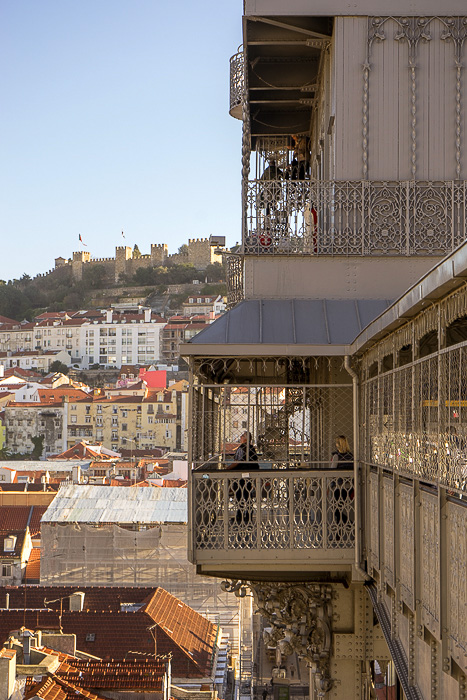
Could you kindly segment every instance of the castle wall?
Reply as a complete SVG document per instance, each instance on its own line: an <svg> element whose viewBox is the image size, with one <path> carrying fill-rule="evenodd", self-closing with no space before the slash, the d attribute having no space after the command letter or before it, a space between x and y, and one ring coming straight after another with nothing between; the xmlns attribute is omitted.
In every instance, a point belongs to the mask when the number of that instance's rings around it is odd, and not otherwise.
<svg viewBox="0 0 467 700"><path fill-rule="evenodd" d="M133 259L133 252L131 246L118 246L115 250L115 257L103 258L91 258L89 251L82 251L74 252L70 264L62 258L56 259L57 270L71 267L73 280L77 281L82 280L84 265L104 265L106 269L106 274L118 283L123 275L132 275L139 269L157 267L167 263L180 264L193 264L196 269L201 270L205 269L207 265L216 262L222 263L222 257L214 252L216 248L210 242L210 238L188 239L187 254L177 254L168 255L168 244L151 244L150 254L146 254Z"/></svg>

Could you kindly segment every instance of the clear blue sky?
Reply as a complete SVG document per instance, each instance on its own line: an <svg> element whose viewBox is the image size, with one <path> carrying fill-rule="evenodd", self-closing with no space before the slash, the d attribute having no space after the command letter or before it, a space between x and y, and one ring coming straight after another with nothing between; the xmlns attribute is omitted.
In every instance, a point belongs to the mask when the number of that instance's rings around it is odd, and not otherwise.
<svg viewBox="0 0 467 700"><path fill-rule="evenodd" d="M1 88L0 215L1 239L0 280L51 270L56 256L70 257L79 248L79 233L94 258L112 256L116 245L137 243L142 253L149 253L150 244L166 242L173 253L189 238L226 234L229 246L240 240L241 123L229 116L229 59L241 42L242 0L47 0L2 0L0 7L0 60L2 67Z"/></svg>

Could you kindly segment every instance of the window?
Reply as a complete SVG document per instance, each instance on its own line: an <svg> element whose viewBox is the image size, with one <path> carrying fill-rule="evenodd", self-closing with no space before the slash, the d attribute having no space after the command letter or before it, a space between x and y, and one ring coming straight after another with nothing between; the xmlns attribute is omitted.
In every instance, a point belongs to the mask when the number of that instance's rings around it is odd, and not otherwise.
<svg viewBox="0 0 467 700"><path fill-rule="evenodd" d="M127 431L127 424L125 423L124 422L121 426L121 430L123 431Z"/></svg>
<svg viewBox="0 0 467 700"><path fill-rule="evenodd" d="M77 417L76 415L72 415L71 418L71 423L76 423L77 421Z"/></svg>
<svg viewBox="0 0 467 700"><path fill-rule="evenodd" d="M5 564L3 565L2 566L2 576L5 577L11 577L12 575L12 565Z"/></svg>
<svg viewBox="0 0 467 700"><path fill-rule="evenodd" d="M91 422L91 417L88 415L86 415L85 418L85 422L86 424L90 424Z"/></svg>

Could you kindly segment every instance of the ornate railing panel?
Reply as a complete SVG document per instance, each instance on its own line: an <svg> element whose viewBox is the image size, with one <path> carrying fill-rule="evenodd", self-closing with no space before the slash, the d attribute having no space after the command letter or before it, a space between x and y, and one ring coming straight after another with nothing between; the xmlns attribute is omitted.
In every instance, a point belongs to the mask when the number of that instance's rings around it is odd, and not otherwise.
<svg viewBox="0 0 467 700"><path fill-rule="evenodd" d="M354 548L355 528L354 480L352 471L323 470L317 471L249 471L246 463L244 472L192 472L193 528L194 550L286 550L290 551L318 550L329 552Z"/></svg>
<svg viewBox="0 0 467 700"><path fill-rule="evenodd" d="M226 307L231 308L244 299L244 263L242 258L238 255L230 255L225 257L226 263L226 273L227 295L228 302Z"/></svg>
<svg viewBox="0 0 467 700"><path fill-rule="evenodd" d="M238 52L230 58L230 114L234 117L240 119L242 118L242 106L245 96L244 52L240 47Z"/></svg>
<svg viewBox="0 0 467 700"><path fill-rule="evenodd" d="M448 566L448 627L450 635L450 651L453 657L465 672L467 668L467 510L464 506L459 507L453 503L447 503L447 542L448 550L447 554Z"/></svg>
<svg viewBox="0 0 467 700"><path fill-rule="evenodd" d="M465 239L467 191L465 182L444 181L434 182L410 181L396 182L358 181L320 181L284 179L286 174L279 169L281 175L278 179L275 169L276 179L257 179L246 182L244 203L246 226L242 250L247 254L372 255L378 256L423 255L441 255L455 248Z"/></svg>
<svg viewBox="0 0 467 700"><path fill-rule="evenodd" d="M439 639L440 633L440 558L439 504L437 495L421 491L420 495L421 503L421 560L423 569L421 579L422 605L422 619L427 628Z"/></svg>
<svg viewBox="0 0 467 700"><path fill-rule="evenodd" d="M379 569L380 562L379 549L379 527L380 523L379 512L379 481L377 473L372 472L370 475L369 484L369 504L370 520L369 543L369 558L370 566L376 569Z"/></svg>
<svg viewBox="0 0 467 700"><path fill-rule="evenodd" d="M364 461L408 475L420 477L433 484L441 484L459 491L465 490L467 485L467 374L465 370L467 358L467 345L460 344L363 382L368 411L365 423L365 435L362 443Z"/></svg>
<svg viewBox="0 0 467 700"><path fill-rule="evenodd" d="M383 519L384 535L383 539L384 547L383 551L384 563L384 574L386 582L392 587L394 587L394 574L395 570L394 555L394 480L384 476L382 481L383 487Z"/></svg>
<svg viewBox="0 0 467 700"><path fill-rule="evenodd" d="M402 600L413 610L415 601L415 565L414 518L414 492L413 487L407 484L400 484L399 489L399 511L396 515L399 520L400 537L399 558L400 584L400 591Z"/></svg>

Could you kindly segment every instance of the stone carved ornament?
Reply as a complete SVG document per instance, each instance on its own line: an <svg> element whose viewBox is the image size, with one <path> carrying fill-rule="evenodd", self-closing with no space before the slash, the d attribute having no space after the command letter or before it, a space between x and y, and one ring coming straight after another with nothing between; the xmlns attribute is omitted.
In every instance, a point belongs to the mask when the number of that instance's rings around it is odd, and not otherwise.
<svg viewBox="0 0 467 700"><path fill-rule="evenodd" d="M234 592L237 597L244 597L249 589L251 590L259 613L269 621L273 630L264 632L264 643L268 646L277 647L283 656L288 656L296 652L300 658L307 660L313 674L317 698L321 698L333 687L330 675L332 592L331 586L320 584L251 583L234 580L222 582L221 586L224 591Z"/></svg>

